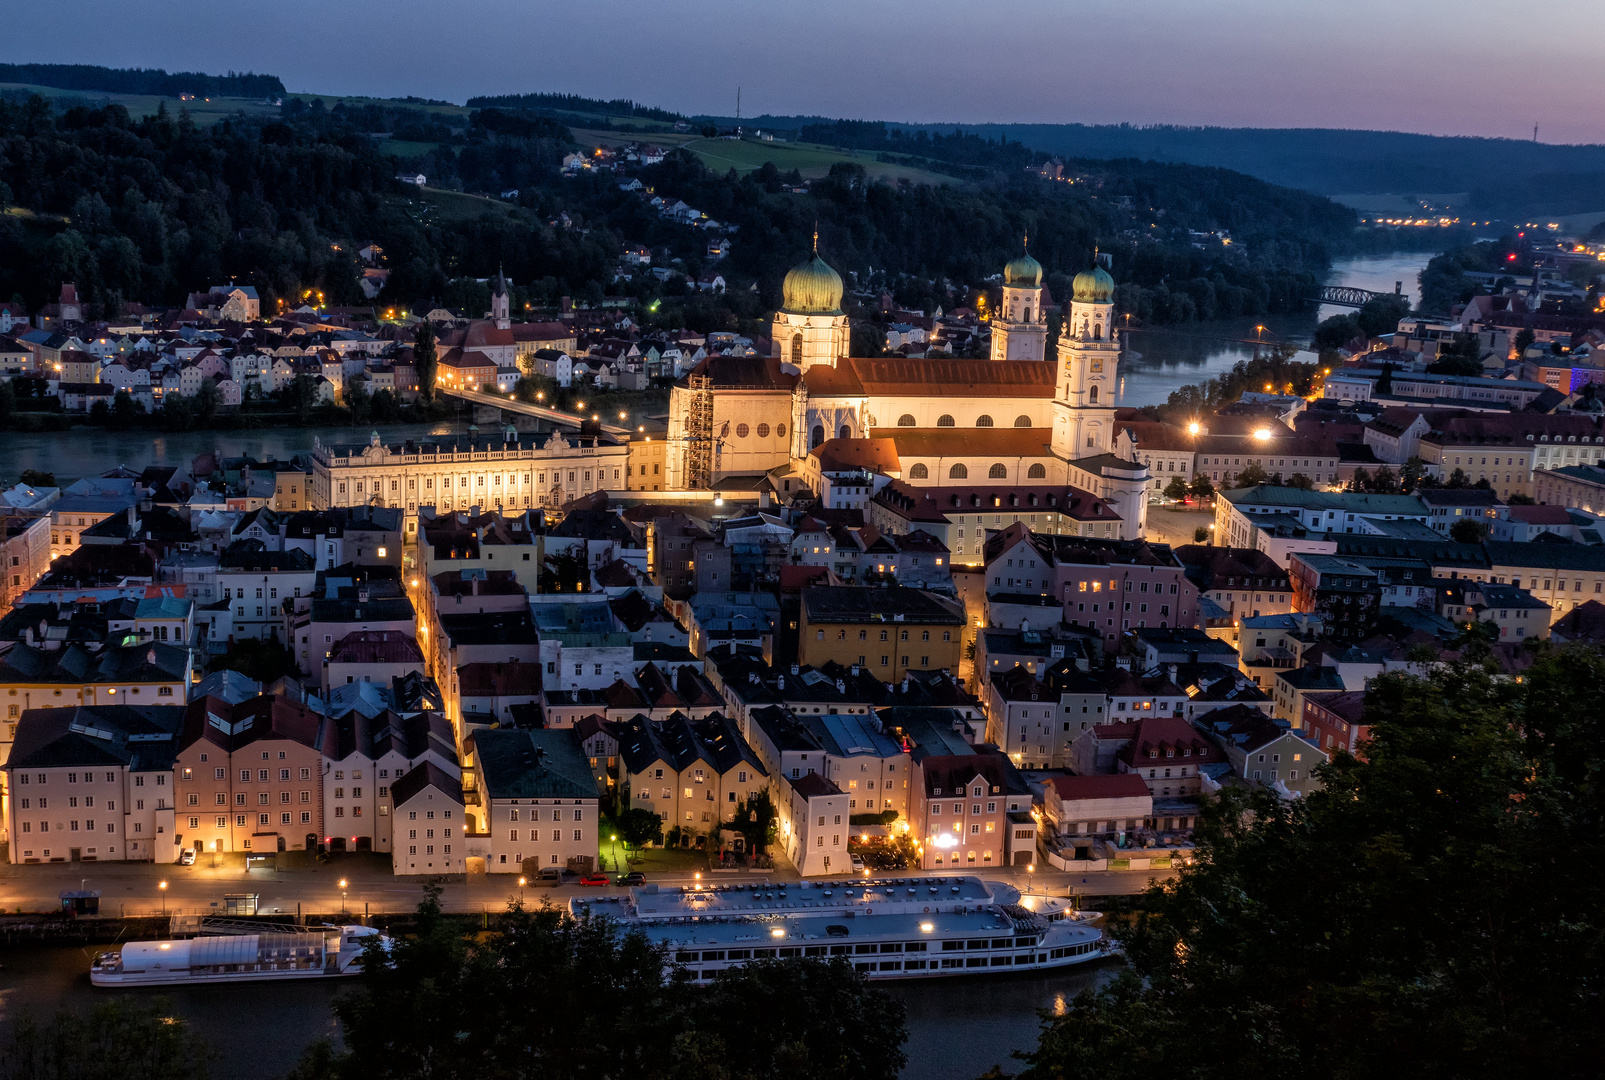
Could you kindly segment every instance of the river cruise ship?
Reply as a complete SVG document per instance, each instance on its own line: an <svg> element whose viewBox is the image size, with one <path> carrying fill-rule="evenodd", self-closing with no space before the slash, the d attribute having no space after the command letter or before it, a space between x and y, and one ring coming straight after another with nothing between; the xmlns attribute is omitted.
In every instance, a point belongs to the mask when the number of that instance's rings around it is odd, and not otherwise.
<svg viewBox="0 0 1605 1080"><path fill-rule="evenodd" d="M303 930L206 936L175 940L124 943L120 950L97 954L90 971L92 985L103 987L162 986L207 983L340 977L358 974L365 942L381 932L359 924Z"/></svg>
<svg viewBox="0 0 1605 1080"><path fill-rule="evenodd" d="M576 916L606 916L667 946L671 958L700 980L751 960L796 957L845 958L870 979L890 979L1050 970L1109 956L1115 947L1095 924L1099 913L1075 912L1067 899L1022 894L1011 885L970 876L951 877L875 878L809 882L715 883L672 888L636 887L627 896L572 899L569 910Z"/></svg>

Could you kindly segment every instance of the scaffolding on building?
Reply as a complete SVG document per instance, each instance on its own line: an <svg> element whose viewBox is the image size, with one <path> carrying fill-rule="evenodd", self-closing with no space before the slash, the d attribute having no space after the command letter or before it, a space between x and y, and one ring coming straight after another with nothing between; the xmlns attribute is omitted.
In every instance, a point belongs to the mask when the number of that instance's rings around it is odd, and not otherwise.
<svg viewBox="0 0 1605 1080"><path fill-rule="evenodd" d="M714 476L713 401L712 379L704 375L692 375L687 379L691 397L686 423L687 463L686 488L692 490L711 490Z"/></svg>

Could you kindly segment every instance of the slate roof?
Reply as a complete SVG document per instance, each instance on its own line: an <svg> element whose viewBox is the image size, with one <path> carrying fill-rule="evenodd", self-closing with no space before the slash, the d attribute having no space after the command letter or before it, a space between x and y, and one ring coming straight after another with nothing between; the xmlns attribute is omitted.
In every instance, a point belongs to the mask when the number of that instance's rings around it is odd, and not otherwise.
<svg viewBox="0 0 1605 1080"><path fill-rule="evenodd" d="M598 799L597 784L574 729L493 729L475 732L473 738L482 786L491 800L532 798Z"/></svg>

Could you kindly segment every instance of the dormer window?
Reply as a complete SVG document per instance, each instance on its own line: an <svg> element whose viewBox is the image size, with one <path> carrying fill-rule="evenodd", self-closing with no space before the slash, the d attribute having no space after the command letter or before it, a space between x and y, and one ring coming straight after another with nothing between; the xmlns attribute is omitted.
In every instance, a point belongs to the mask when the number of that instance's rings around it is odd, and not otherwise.
<svg viewBox="0 0 1605 1080"><path fill-rule="evenodd" d="M1149 758L1154 759L1158 757L1158 750L1149 750Z"/></svg>

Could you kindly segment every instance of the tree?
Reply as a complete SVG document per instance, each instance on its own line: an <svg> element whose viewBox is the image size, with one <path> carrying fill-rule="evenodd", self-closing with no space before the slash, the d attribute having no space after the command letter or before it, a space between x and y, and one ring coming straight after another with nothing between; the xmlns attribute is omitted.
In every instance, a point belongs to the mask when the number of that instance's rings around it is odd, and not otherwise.
<svg viewBox="0 0 1605 1080"><path fill-rule="evenodd" d="M6 424L10 422L16 410L17 399L15 390L11 384L10 380L0 382L0 424Z"/></svg>
<svg viewBox="0 0 1605 1080"><path fill-rule="evenodd" d="M145 409L142 403L136 402L126 389L119 389L114 396L109 417L109 425L112 430L122 431L134 426L145 414Z"/></svg>
<svg viewBox="0 0 1605 1080"><path fill-rule="evenodd" d="M426 321L420 323L415 335L413 350L420 395L425 402L433 400L433 394L438 368L438 360L435 335L432 325Z"/></svg>
<svg viewBox="0 0 1605 1080"><path fill-rule="evenodd" d="M1301 472L1295 473L1288 477L1285 483L1289 487L1307 491L1313 490L1315 486L1315 481L1309 476Z"/></svg>
<svg viewBox="0 0 1605 1080"><path fill-rule="evenodd" d="M589 566L583 549L566 548L545 557L538 581L538 591L542 593L568 593L588 591L591 580Z"/></svg>
<svg viewBox="0 0 1605 1080"><path fill-rule="evenodd" d="M1193 536L1196 543L1206 543L1210 538L1210 529L1204 526L1200 526L1195 528Z"/></svg>
<svg viewBox="0 0 1605 1080"><path fill-rule="evenodd" d="M730 826L742 835L748 852L762 854L775 839L778 827L778 815L767 789L760 789L741 804L734 814Z"/></svg>
<svg viewBox="0 0 1605 1080"><path fill-rule="evenodd" d="M1594 647L1541 648L1519 683L1489 664L1456 660L1419 677L1390 672L1370 684L1365 717L1371 732L1363 761L1343 753L1318 771L1323 788L1299 800L1280 799L1267 788L1227 789L1208 804L1195 836L1199 861L1145 894L1138 919L1122 936L1133 973L1048 1018L1020 1080L1183 1075L1204 1080L1235 1078L1409 1076L1430 1080L1538 1075L1573 1078L1595 1075L1605 1044L1601 988L1591 981L1594 951L1605 938L1605 880L1597 870L1605 845L1597 778L1605 760L1597 739L1605 705L1592 690L1605 675L1605 653Z"/></svg>
<svg viewBox="0 0 1605 1080"><path fill-rule="evenodd" d="M219 393L215 381L210 378L203 378L197 392L194 396L194 411L198 426L205 427L209 426L215 417L220 405Z"/></svg>
<svg viewBox="0 0 1605 1080"><path fill-rule="evenodd" d="M357 373L346 380L343 391L344 403L350 411L353 422L360 424L367 422L371 415L372 398L367 389L367 378Z"/></svg>
<svg viewBox="0 0 1605 1080"><path fill-rule="evenodd" d="M1238 488L1245 488L1258 486L1268 482L1269 476L1261 465L1256 462L1252 462L1237 474L1234 481L1234 486Z"/></svg>
<svg viewBox="0 0 1605 1080"><path fill-rule="evenodd" d="M1206 502L1214 497L1215 491L1214 485L1207 476L1202 473L1197 473L1189 485L1189 491L1197 499L1202 502Z"/></svg>
<svg viewBox="0 0 1605 1080"><path fill-rule="evenodd" d="M393 391L387 388L382 388L372 393L370 404L370 408L373 419L379 423L394 423L400 418L400 405Z"/></svg>
<svg viewBox="0 0 1605 1080"><path fill-rule="evenodd" d="M1416 456L1411 456L1402 468L1400 475L1400 485L1402 493L1409 494L1420 488L1432 486L1426 482L1431 478L1424 460Z"/></svg>
<svg viewBox="0 0 1605 1080"><path fill-rule="evenodd" d="M258 682L269 683L285 677L295 678L301 675L292 650L276 641L251 638L242 638L231 643L226 651L209 662L207 672L232 670Z"/></svg>
<svg viewBox="0 0 1605 1080"><path fill-rule="evenodd" d="M319 394L316 380L311 375L297 374L284 389L282 396L286 404L293 409L299 423L306 423L319 402Z"/></svg>
<svg viewBox="0 0 1605 1080"><path fill-rule="evenodd" d="M1516 333L1513 345L1515 352L1518 357L1524 356L1526 351L1536 340L1535 332L1529 327L1524 327Z"/></svg>
<svg viewBox="0 0 1605 1080"><path fill-rule="evenodd" d="M1451 472L1443 486L1448 489L1464 489L1472 486L1468 474L1458 467Z"/></svg>
<svg viewBox="0 0 1605 1080"><path fill-rule="evenodd" d="M555 907L529 911L516 904L498 918L495 933L482 934L441 917L438 888L430 888L410 934L368 949L353 990L336 1001L343 1047L317 1046L304 1057L297 1080L470 1080L477 1077L566 1077L578 1080L629 1077L639 1080L756 1080L781 1075L805 1075L830 1080L885 1080L904 1066L905 1016L901 1003L870 985L844 960L767 961L721 972L708 986L697 986L669 958L665 948L609 919L575 918Z"/></svg>
<svg viewBox="0 0 1605 1080"><path fill-rule="evenodd" d="M4 1080L206 1080L216 1055L190 1031L186 1022L173 1016L170 1004L163 998L147 1000L120 999L98 1003L87 1016L63 1011L47 1022L41 1022L25 1011L18 1018L10 1041L0 1053L0 1077Z"/></svg>
<svg viewBox="0 0 1605 1080"><path fill-rule="evenodd" d="M656 813L636 806L625 811L617 817L618 831L625 845L639 849L652 844L661 844L663 840L662 820Z"/></svg>
<svg viewBox="0 0 1605 1080"><path fill-rule="evenodd" d="M1469 376L1478 376L1482 374L1482 349L1480 337L1475 333L1456 333L1452 343L1440 343L1437 359L1425 369L1430 373Z"/></svg>
<svg viewBox="0 0 1605 1080"><path fill-rule="evenodd" d="M31 487L55 487L55 477L53 472L49 472L30 469L26 469L20 473L19 478L20 482Z"/></svg>
<svg viewBox="0 0 1605 1080"><path fill-rule="evenodd" d="M1391 394L1393 390L1393 380L1394 366L1390 361L1383 365L1382 372L1377 381L1375 388L1376 393L1382 395Z"/></svg>
<svg viewBox="0 0 1605 1080"><path fill-rule="evenodd" d="M1164 488L1162 493L1165 497L1174 501L1184 501L1188 494L1188 483L1183 477L1177 476L1171 478Z"/></svg>
<svg viewBox="0 0 1605 1080"><path fill-rule="evenodd" d="M1481 543L1488 535L1489 527L1482 522L1470 518L1466 518L1454 523L1449 530L1450 539L1456 542L1471 544Z"/></svg>

